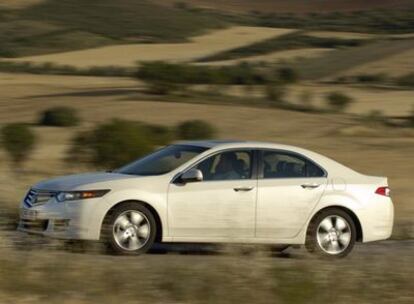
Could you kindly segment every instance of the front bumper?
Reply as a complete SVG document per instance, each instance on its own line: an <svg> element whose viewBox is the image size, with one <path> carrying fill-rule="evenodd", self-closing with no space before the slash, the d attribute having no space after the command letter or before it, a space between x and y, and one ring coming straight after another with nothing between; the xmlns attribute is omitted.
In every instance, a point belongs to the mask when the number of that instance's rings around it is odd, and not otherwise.
<svg viewBox="0 0 414 304"><path fill-rule="evenodd" d="M94 225L93 211L95 204L100 198L95 199L89 199L85 201L75 201L64 203L60 203L53 199L43 205L27 208L23 204L20 212L20 218L17 230L23 232L59 239L99 240L100 229L96 228L100 225Z"/></svg>

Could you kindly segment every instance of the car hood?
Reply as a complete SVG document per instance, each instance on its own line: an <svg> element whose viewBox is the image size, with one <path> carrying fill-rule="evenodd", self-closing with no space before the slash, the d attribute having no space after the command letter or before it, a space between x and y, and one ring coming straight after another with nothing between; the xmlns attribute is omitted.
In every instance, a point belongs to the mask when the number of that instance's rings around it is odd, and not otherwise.
<svg viewBox="0 0 414 304"><path fill-rule="evenodd" d="M94 173L89 173L70 175L55 178L48 180L43 181L33 186L33 188L42 190L59 191L73 190L80 186L84 186L85 185L118 180L125 179L137 178L139 176L132 175L128 175L116 173L104 172L98 172Z"/></svg>

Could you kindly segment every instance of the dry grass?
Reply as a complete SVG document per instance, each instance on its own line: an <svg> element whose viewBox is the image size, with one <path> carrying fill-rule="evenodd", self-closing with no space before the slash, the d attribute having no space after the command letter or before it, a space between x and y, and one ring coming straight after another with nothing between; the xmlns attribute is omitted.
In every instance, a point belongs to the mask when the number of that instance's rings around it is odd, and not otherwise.
<svg viewBox="0 0 414 304"><path fill-rule="evenodd" d="M371 39L377 37L377 35L364 33L349 32L331 31L312 31L305 34L308 36L322 38L328 38L349 39Z"/></svg>
<svg viewBox="0 0 414 304"><path fill-rule="evenodd" d="M414 33L394 34L372 34L357 32L352 32L332 31L310 31L305 34L309 36L321 38L327 38L350 39L377 39L381 38L392 39L410 39L414 37Z"/></svg>
<svg viewBox="0 0 414 304"><path fill-rule="evenodd" d="M374 74L382 73L389 76L401 76L407 74L412 73L414 69L414 47L412 49L400 52L379 60L365 64L359 65L339 75L354 75L367 73Z"/></svg>
<svg viewBox="0 0 414 304"><path fill-rule="evenodd" d="M95 66L117 66L128 67L135 66L138 61L148 61L161 60L179 62L196 60L196 59L227 50L250 44L292 32L294 30L285 29L258 27L235 26L230 28L216 31L200 36L192 38L189 42L181 43L136 44L105 46L105 47L76 51L54 54L29 57L24 57L14 60L40 64L49 62L61 65L68 65L80 68L85 68Z"/></svg>
<svg viewBox="0 0 414 304"><path fill-rule="evenodd" d="M84 122L82 126L75 128L60 128L38 127L34 128L40 139L37 148L26 165L27 172L23 175L12 175L6 155L0 153L0 201L5 203L10 208L17 208L19 200L30 185L38 180L79 170L86 170L77 166L72 167L62 162L71 138L76 131L85 129L112 118L120 118L167 125L172 125L188 119L203 119L215 125L219 129L219 138L229 138L273 141L303 146L327 155L361 172L373 175L389 176L396 208L397 236L403 233L401 227L413 224L414 206L412 199L414 193L411 186L414 175L414 163L410 161L414 152L413 132L407 129L389 128L365 124L348 116L321 114L310 114L273 109L256 108L237 105L211 105L204 99L193 100L199 104L148 101L134 95L140 85L132 80L111 78L55 76L13 75L3 74L0 79L0 120L2 124L17 121L31 123L36 123L40 111L52 106L62 105L78 108ZM353 132L350 128L356 125L363 125L369 132ZM390 95L389 109L396 108L394 98ZM294 91L300 92L310 87L297 87ZM353 136L348 136L350 129Z"/></svg>
<svg viewBox="0 0 414 304"><path fill-rule="evenodd" d="M344 304L352 301L360 303L411 303L414 296L411 286L414 270L412 264L409 246L402 250L393 251L398 257L389 253L383 252L374 246L365 250L356 250L355 255L337 262L316 260L308 256L303 260L303 254L294 253L283 256L272 256L269 251L253 247L250 254L242 254L239 248L225 248L219 256L207 252L201 255L190 251L185 254L170 254L164 255L150 254L138 257L121 257L93 254L76 254L57 249L30 250L30 246L24 246L19 250L1 247L0 252L0 303L53 303L73 304L100 303L105 304L122 302L127 304L138 303L256 303L260 304L275 303L327 303L335 299L335 303Z"/></svg>
<svg viewBox="0 0 414 304"><path fill-rule="evenodd" d="M344 73L354 68L372 63L379 62L394 55L409 52L414 48L414 39L407 39L405 40L400 40L390 41L388 40L372 43L358 47L349 48L328 53L326 56L307 59L300 62L297 66L304 78L309 79L321 79L335 77L339 74ZM369 73L372 71L364 71Z"/></svg>
<svg viewBox="0 0 414 304"><path fill-rule="evenodd" d="M19 9L28 7L42 2L46 0L0 0L0 8L13 9Z"/></svg>
<svg viewBox="0 0 414 304"><path fill-rule="evenodd" d="M409 114L412 108L414 96L414 91L410 90L396 90L369 88L355 87L345 85L311 84L300 84L292 86L289 95L290 101L298 103L301 103L301 94L305 91L310 92L313 96L313 101L315 106L323 107L325 103L325 98L328 93L334 91L338 91L343 92L355 99L355 102L351 104L347 111L349 113L361 115L369 114L371 111L376 110L380 111L387 116L405 116Z"/></svg>
<svg viewBox="0 0 414 304"><path fill-rule="evenodd" d="M311 58L320 57L324 55L332 49L318 48L304 48L302 49L290 50L273 52L268 54L246 57L240 59L236 59L217 61L200 62L196 64L203 65L216 65L214 66L232 65L237 64L241 62L248 62L253 63L268 62L272 63L275 62L279 62L290 63L303 58Z"/></svg>
<svg viewBox="0 0 414 304"><path fill-rule="evenodd" d="M295 104L303 104L302 97L305 92L312 96L312 105L317 108L326 109L326 95L331 92L337 91L345 93L354 99L354 102L346 109L346 113L361 115L366 115L375 110L382 111L383 115L392 117L397 116L405 117L411 113L414 97L414 90L403 90L374 88L369 88L358 86L335 84L306 82L302 82L297 84L289 86L287 92L285 99L289 102ZM247 99L251 98L255 99L265 97L265 89L261 86L221 86L219 90L203 85L192 86L192 89L198 92L210 92L216 90L224 94L234 97Z"/></svg>

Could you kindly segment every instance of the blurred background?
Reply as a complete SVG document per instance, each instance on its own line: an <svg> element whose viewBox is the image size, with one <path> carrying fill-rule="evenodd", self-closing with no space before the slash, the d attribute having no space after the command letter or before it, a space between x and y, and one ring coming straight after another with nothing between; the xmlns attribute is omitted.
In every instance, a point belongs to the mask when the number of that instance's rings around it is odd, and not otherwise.
<svg viewBox="0 0 414 304"><path fill-rule="evenodd" d="M412 282L414 275L414 106L414 1L410 0L184 0L107 0L93 1L71 0L0 0L0 302L29 303L137 303L151 301L155 303L306 303L314 302L410 303L414 301ZM76 172L113 169L174 140L201 138L244 139L294 144L324 154L362 173L388 177L396 210L395 227L391 241L357 247L354 254L347 259L335 262L314 260L299 250L290 249L279 255L262 247L227 246L211 249L191 248L166 250L136 258L115 257L58 242L18 235L14 232L20 200L34 182L55 176Z"/></svg>

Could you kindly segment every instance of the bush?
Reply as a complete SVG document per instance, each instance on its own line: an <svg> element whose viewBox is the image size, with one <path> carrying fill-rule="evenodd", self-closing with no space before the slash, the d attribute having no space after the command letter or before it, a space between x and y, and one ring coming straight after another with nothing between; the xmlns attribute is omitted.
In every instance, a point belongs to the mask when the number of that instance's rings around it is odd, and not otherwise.
<svg viewBox="0 0 414 304"><path fill-rule="evenodd" d="M149 81L148 82L148 93L152 94L161 95L167 95L172 93L182 88L179 84L163 81L155 81L151 80Z"/></svg>
<svg viewBox="0 0 414 304"><path fill-rule="evenodd" d="M267 100L268 100L275 103L283 103L286 93L286 91L284 87L280 85L276 84L269 84L265 86L265 92Z"/></svg>
<svg viewBox="0 0 414 304"><path fill-rule="evenodd" d="M223 67L218 67L198 66L186 64L177 64L158 61L154 62L150 62L142 63L139 68L136 77L150 84L150 86L154 86L159 87L160 83L164 89L167 84L254 84L262 84L266 82L265 76L248 63L241 63L235 66ZM168 87L167 90L162 90L168 93Z"/></svg>
<svg viewBox="0 0 414 304"><path fill-rule="evenodd" d="M10 156L16 166L20 167L22 164L28 157L32 151L35 145L35 136L28 126L23 124L17 123L12 123L14 124L9 124L3 127L1 132L3 145L5 149Z"/></svg>
<svg viewBox="0 0 414 304"><path fill-rule="evenodd" d="M174 3L174 7L177 9L180 9L185 10L190 8L189 4L185 2L181 1L176 2Z"/></svg>
<svg viewBox="0 0 414 304"><path fill-rule="evenodd" d="M409 117L409 121L408 122L409 126L414 128L414 106L413 106Z"/></svg>
<svg viewBox="0 0 414 304"><path fill-rule="evenodd" d="M386 81L386 75L382 74L360 74L355 76L355 80L358 82L365 83L381 83Z"/></svg>
<svg viewBox="0 0 414 304"><path fill-rule="evenodd" d="M43 112L40 119L40 124L46 126L74 126L79 124L80 120L76 110L72 108L66 107L54 107Z"/></svg>
<svg viewBox="0 0 414 304"><path fill-rule="evenodd" d="M396 81L398 85L403 86L410 87L414 87L414 73L411 73L407 74L398 78L397 79Z"/></svg>
<svg viewBox="0 0 414 304"><path fill-rule="evenodd" d="M125 164L150 152L158 146L167 144L171 138L171 134L168 128L162 126L145 124L131 121L119 120L115 120L98 126L93 130L89 132L80 134L75 138L67 159L70 163L74 161L87 163L99 168L115 168Z"/></svg>
<svg viewBox="0 0 414 304"><path fill-rule="evenodd" d="M290 67L282 67L277 70L277 77L279 81L286 84L290 84L295 83L299 80L299 76L296 70Z"/></svg>
<svg viewBox="0 0 414 304"><path fill-rule="evenodd" d="M200 120L189 120L191 121L186 121L182 123L177 126L177 137L180 139L190 140L201 139L209 139L215 137L216 131L214 127L210 124L204 121Z"/></svg>
<svg viewBox="0 0 414 304"><path fill-rule="evenodd" d="M326 97L326 98L328 105L333 111L340 112L344 111L353 101L353 99L347 95L341 92L330 92Z"/></svg>
<svg viewBox="0 0 414 304"><path fill-rule="evenodd" d="M387 119L383 112L379 110L372 110L367 114L365 118L367 122L377 124L385 124L387 121Z"/></svg>

